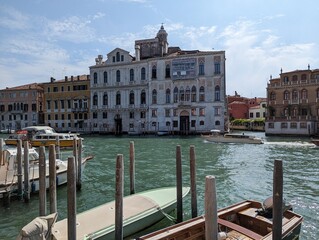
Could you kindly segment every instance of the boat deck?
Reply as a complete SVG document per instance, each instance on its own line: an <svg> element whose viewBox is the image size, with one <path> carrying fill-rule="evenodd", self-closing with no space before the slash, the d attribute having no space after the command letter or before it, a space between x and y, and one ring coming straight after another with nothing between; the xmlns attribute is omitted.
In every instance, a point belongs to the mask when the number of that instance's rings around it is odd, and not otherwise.
<svg viewBox="0 0 319 240"><path fill-rule="evenodd" d="M84 239L90 235L95 233L103 229L107 228L114 229L115 209L115 202L114 201L99 206L84 212L77 214L76 220L77 224L76 232L77 234L76 239ZM123 221L137 214L157 207L158 205L150 199L137 195L132 195L123 199ZM56 223L55 224L52 230L53 239L66 240L68 239L67 230L67 218Z"/></svg>

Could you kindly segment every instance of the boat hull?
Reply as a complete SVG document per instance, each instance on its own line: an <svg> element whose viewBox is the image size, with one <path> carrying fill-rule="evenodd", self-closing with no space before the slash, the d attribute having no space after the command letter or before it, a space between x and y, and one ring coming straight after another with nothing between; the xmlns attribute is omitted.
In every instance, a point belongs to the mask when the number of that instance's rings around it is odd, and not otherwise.
<svg viewBox="0 0 319 240"><path fill-rule="evenodd" d="M175 208L176 202L176 188L161 188L163 189L158 189L135 194L128 196L123 199L123 236L126 237L131 235L152 225L165 217L164 213L166 214L170 212ZM81 213L77 214L77 235L76 239L97 239L103 237L103 239L115 239L115 202L113 201ZM52 239L58 240L67 239L67 218L56 223L55 224L52 230ZM189 188L183 188L183 197L187 195L189 191ZM94 225L90 224L94 220Z"/></svg>
<svg viewBox="0 0 319 240"><path fill-rule="evenodd" d="M222 209L218 210L218 230L226 233L227 237L226 240L236 239L259 240L272 240L272 220L256 214L256 209L260 209L262 203L248 200L230 206ZM205 239L205 216L201 216L154 232L138 238L140 240L173 240L177 239L200 240ZM299 215L288 210L283 213L283 224L282 229L283 235L281 240L295 240L299 238L300 231L303 218Z"/></svg>
<svg viewBox="0 0 319 240"><path fill-rule="evenodd" d="M231 137L217 136L206 135L202 135L202 138L206 140L206 141L218 143L234 143L251 144L263 144L263 143L262 139L256 138L235 138Z"/></svg>

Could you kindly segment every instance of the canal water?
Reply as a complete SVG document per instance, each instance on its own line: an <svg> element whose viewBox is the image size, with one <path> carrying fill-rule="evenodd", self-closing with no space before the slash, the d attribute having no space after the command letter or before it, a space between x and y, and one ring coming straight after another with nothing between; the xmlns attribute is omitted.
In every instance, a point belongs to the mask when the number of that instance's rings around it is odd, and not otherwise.
<svg viewBox="0 0 319 240"><path fill-rule="evenodd" d="M182 137L172 136L160 137L150 136L136 137L84 136L84 155L94 155L94 159L89 161L84 169L82 183L82 190L77 193L77 211L81 212L109 201L114 200L115 190L115 164L117 154L123 154L125 165L125 195L129 194L129 143L134 140L136 165L135 186L137 192L159 187L175 186L176 182L175 173L175 162L176 146L180 145L182 150L183 184L188 187L190 183L189 162L189 148L191 144L195 146L197 174L198 206L199 215L204 213L204 202L205 176L212 175L216 176L218 209L246 199L253 199L261 201L272 195L273 171L273 164L275 159L283 159L284 179L284 197L287 203L291 203L295 211L304 217L300 239L307 240L319 239L319 148L310 143L307 138L289 138L265 137L264 133L253 133L265 139L265 144L260 145L238 144L219 144L207 142L199 137ZM38 195L33 195L29 204L18 201L12 201L9 208L0 207L0 239L14 239L22 227L38 215ZM58 187L58 209L59 219L65 218L67 214L66 186ZM184 220L191 217L190 194L183 200L184 210ZM170 224L170 220L166 219L142 233L144 234ZM63 152L66 159L69 152Z"/></svg>

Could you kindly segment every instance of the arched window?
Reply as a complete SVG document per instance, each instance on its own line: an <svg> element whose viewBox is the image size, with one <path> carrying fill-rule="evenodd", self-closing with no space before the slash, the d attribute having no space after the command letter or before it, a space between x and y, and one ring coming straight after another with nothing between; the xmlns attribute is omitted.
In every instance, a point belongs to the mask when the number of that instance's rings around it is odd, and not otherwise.
<svg viewBox="0 0 319 240"><path fill-rule="evenodd" d="M98 105L98 97L97 93L94 93L93 98L93 105L96 106Z"/></svg>
<svg viewBox="0 0 319 240"><path fill-rule="evenodd" d="M165 78L170 78L170 66L171 65L167 64L165 70Z"/></svg>
<svg viewBox="0 0 319 240"><path fill-rule="evenodd" d="M180 92L179 97L180 97L180 101L184 101L185 99L185 92L183 87L181 87L179 91Z"/></svg>
<svg viewBox="0 0 319 240"><path fill-rule="evenodd" d="M94 81L94 84L97 84L97 73L95 71L93 75L94 77L93 76Z"/></svg>
<svg viewBox="0 0 319 240"><path fill-rule="evenodd" d="M220 121L216 120L218 121L215 121L215 125L218 126L220 125Z"/></svg>
<svg viewBox="0 0 319 240"><path fill-rule="evenodd" d="M108 105L108 97L107 93L104 93L103 98L103 105L106 106Z"/></svg>
<svg viewBox="0 0 319 240"><path fill-rule="evenodd" d="M117 70L116 73L116 81L119 82L120 82L121 78L120 70Z"/></svg>
<svg viewBox="0 0 319 240"><path fill-rule="evenodd" d="M154 89L152 92L152 104L157 104L157 91Z"/></svg>
<svg viewBox="0 0 319 240"><path fill-rule="evenodd" d="M120 91L117 91L116 96L116 105L121 105L121 96Z"/></svg>
<svg viewBox="0 0 319 240"><path fill-rule="evenodd" d="M295 82L298 81L298 76L297 75L293 75L292 80L293 81Z"/></svg>
<svg viewBox="0 0 319 240"><path fill-rule="evenodd" d="M130 81L134 81L134 70L132 69L130 69Z"/></svg>
<svg viewBox="0 0 319 240"><path fill-rule="evenodd" d="M205 90L203 86L201 86L199 90L199 101L203 102L204 100L205 102Z"/></svg>
<svg viewBox="0 0 319 240"><path fill-rule="evenodd" d="M173 99L174 103L177 103L178 101L178 89L176 86L174 89L173 95Z"/></svg>
<svg viewBox="0 0 319 240"><path fill-rule="evenodd" d="M105 70L103 76L104 74L104 83L107 83L108 81L108 75L106 71Z"/></svg>
<svg viewBox="0 0 319 240"><path fill-rule="evenodd" d="M287 91L284 91L284 100L289 100L289 94L290 96L289 91L285 90Z"/></svg>
<svg viewBox="0 0 319 240"><path fill-rule="evenodd" d="M171 99L170 101L171 97L171 93L170 89L166 89L166 103L170 103Z"/></svg>
<svg viewBox="0 0 319 240"><path fill-rule="evenodd" d="M146 95L145 90L142 90L141 95L141 104L146 104Z"/></svg>
<svg viewBox="0 0 319 240"><path fill-rule="evenodd" d="M191 102L196 102L196 88L197 87L193 86L191 92Z"/></svg>
<svg viewBox="0 0 319 240"><path fill-rule="evenodd" d="M190 100L190 90L189 86L186 87L185 96L185 101L189 102Z"/></svg>
<svg viewBox="0 0 319 240"><path fill-rule="evenodd" d="M157 70L155 64L152 68L152 79L156 79L157 77Z"/></svg>
<svg viewBox="0 0 319 240"><path fill-rule="evenodd" d="M134 91L131 91L129 95L129 103L130 105L134 105Z"/></svg>
<svg viewBox="0 0 319 240"><path fill-rule="evenodd" d="M293 90L292 95L292 100L298 100L298 91L297 90Z"/></svg>
<svg viewBox="0 0 319 240"><path fill-rule="evenodd" d="M120 53L118 51L116 54L116 61L119 62L120 60Z"/></svg>
<svg viewBox="0 0 319 240"><path fill-rule="evenodd" d="M146 72L144 67L142 67L141 72L141 80L145 80L146 78Z"/></svg>
<svg viewBox="0 0 319 240"><path fill-rule="evenodd" d="M271 92L270 95L270 100L276 100L276 94L273 92Z"/></svg>
<svg viewBox="0 0 319 240"><path fill-rule="evenodd" d="M301 80L307 80L307 75L306 74L302 74L301 76Z"/></svg>
<svg viewBox="0 0 319 240"><path fill-rule="evenodd" d="M217 86L215 88L215 101L220 101L220 88L221 87Z"/></svg>
<svg viewBox="0 0 319 240"><path fill-rule="evenodd" d="M308 99L308 96L306 88L305 90L304 88L301 92L301 99L305 100Z"/></svg>

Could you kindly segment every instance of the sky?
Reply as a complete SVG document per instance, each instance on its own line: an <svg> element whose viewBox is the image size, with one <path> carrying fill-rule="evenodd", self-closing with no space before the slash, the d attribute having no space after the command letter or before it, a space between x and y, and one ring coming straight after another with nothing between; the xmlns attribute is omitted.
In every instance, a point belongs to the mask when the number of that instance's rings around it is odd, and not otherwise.
<svg viewBox="0 0 319 240"><path fill-rule="evenodd" d="M105 61L107 53L118 47L130 52L133 57L135 40L155 37L162 24L167 32L169 46L178 46L184 50L206 50L226 51L226 95L233 95L237 93L245 97L266 97L266 90L270 77L278 78L281 70L285 72L304 69L319 69L319 22L318 18L319 6L318 0L225 0L219 1L211 0L88 0L0 0L0 89L38 82L49 82L51 76L60 81L65 76L89 74L89 66L94 65L97 55L103 55Z"/></svg>

